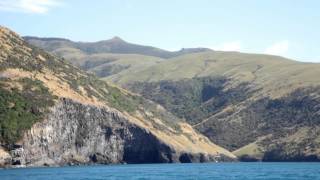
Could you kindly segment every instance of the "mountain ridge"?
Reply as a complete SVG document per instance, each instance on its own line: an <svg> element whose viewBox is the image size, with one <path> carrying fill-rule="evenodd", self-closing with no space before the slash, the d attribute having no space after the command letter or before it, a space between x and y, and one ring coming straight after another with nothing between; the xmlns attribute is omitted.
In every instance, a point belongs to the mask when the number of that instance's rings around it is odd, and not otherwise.
<svg viewBox="0 0 320 180"><path fill-rule="evenodd" d="M213 51L208 48L183 48L177 51L169 51L151 46L140 45L128 42L117 36L107 40L102 40L93 42L89 42L79 41L78 42L63 38L59 38L51 37L44 38L31 36L23 36L24 39L32 44L41 43L46 43L50 44L50 41L58 41L69 42L66 46L76 48L86 52L90 54L95 53L105 53L128 54L137 54L153 56L166 59L166 58L170 58L181 55L187 53L209 51ZM105 48L91 48L95 46L105 46ZM42 46L46 50L52 51L52 49L46 49L46 47Z"/></svg>
<svg viewBox="0 0 320 180"><path fill-rule="evenodd" d="M125 41L118 37L112 39L93 42L75 42L61 38L49 38L29 37L27 36L23 39L34 45L42 48L60 57L63 57L72 64L95 74L101 78L116 78L122 74L134 72L139 69L147 67L158 63L170 57L178 56L183 54L187 54L206 51L211 51L210 49L200 48L187 48L172 52L149 46L143 46L125 42Z"/></svg>

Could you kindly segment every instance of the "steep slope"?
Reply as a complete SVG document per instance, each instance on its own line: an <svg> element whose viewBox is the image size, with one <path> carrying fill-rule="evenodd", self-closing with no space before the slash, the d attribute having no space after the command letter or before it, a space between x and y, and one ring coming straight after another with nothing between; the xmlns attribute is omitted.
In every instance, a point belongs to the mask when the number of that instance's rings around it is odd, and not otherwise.
<svg viewBox="0 0 320 180"><path fill-rule="evenodd" d="M319 161L320 144L319 140L320 110L320 92L319 88L320 82L320 64L301 63L280 57L255 54L248 54L233 52L215 52L198 53L177 57L150 67L135 73L118 78L117 82L143 96L159 103L174 114L185 119L201 132L218 144L232 151L244 160L285 161Z"/></svg>
<svg viewBox="0 0 320 180"><path fill-rule="evenodd" d="M92 72L104 79L116 79L123 74L128 74L143 69L160 62L165 58L168 58L196 52L210 51L209 49L203 48L198 48L182 49L179 51L172 52L148 46L142 46L126 42L118 37L114 37L113 39L102 41L89 43L81 42L74 42L66 39L56 38L47 38L25 37L23 38L31 44L42 48L58 56L63 57L71 63L76 66L87 71Z"/></svg>
<svg viewBox="0 0 320 180"><path fill-rule="evenodd" d="M62 165L71 164L106 163L143 163L166 162L204 162L209 161L232 160L235 156L228 151L212 143L205 137L197 133L190 125L167 112L160 106L139 96L99 80L95 76L88 74L56 57L28 44L16 34L5 28L0 26L0 154L0 166L7 166L17 165L24 166Z"/></svg>

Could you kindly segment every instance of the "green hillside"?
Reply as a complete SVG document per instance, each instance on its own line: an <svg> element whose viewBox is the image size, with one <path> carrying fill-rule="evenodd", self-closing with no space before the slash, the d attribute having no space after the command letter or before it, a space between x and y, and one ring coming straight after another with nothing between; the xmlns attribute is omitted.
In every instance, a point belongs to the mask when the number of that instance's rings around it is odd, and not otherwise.
<svg viewBox="0 0 320 180"><path fill-rule="evenodd" d="M303 63L276 56L253 54L247 54L235 52L221 52L217 51L212 52L196 53L177 57L143 70L139 72L125 76L118 81L119 84L127 84L131 82L141 81L144 82L152 82L164 80L178 80L186 78L202 77L213 76L213 77L222 76L230 80L229 85L230 87L238 85L242 83L251 83L254 89L263 89L264 93L277 96L271 92L275 91L279 92L278 88L285 88L280 91L291 90L300 86L319 85L318 75L320 72L320 64L307 63Z"/></svg>
<svg viewBox="0 0 320 180"><path fill-rule="evenodd" d="M129 43L123 40L118 37L108 40L96 42L74 42L66 39L58 38L49 38L25 37L23 38L29 43L42 48L50 52L55 55L62 57L74 65L79 67L85 71L92 72L101 78L108 79L115 81L120 77L125 76L122 74L130 74L156 64L165 59L186 54L197 52L211 51L210 49L204 48L187 48L172 52L149 46L145 46Z"/></svg>
<svg viewBox="0 0 320 180"><path fill-rule="evenodd" d="M247 54L235 52L216 52L196 53L177 57L123 77L116 80L119 84L161 104L167 109L176 115L185 119L201 132L214 141L226 148L233 151L244 160L285 161L314 161L318 159L320 145L318 136L320 121L319 115L320 109L319 103L320 64L302 63L276 56L253 54Z"/></svg>

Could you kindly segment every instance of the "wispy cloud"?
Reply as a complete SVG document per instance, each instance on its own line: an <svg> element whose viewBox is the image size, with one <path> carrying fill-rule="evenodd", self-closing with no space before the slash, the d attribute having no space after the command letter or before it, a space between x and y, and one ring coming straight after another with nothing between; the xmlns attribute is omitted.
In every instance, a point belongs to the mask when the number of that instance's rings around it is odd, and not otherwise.
<svg viewBox="0 0 320 180"><path fill-rule="evenodd" d="M1 0L0 3L0 10L3 11L17 12L30 13L36 13L40 14L47 13L51 8L62 5L61 0Z"/></svg>
<svg viewBox="0 0 320 180"><path fill-rule="evenodd" d="M215 50L228 51L240 51L242 48L242 43L238 41L233 41L231 42L226 42L216 46L215 46L211 48Z"/></svg>
<svg viewBox="0 0 320 180"><path fill-rule="evenodd" d="M267 54L276 55L280 55L284 56L288 54L287 53L289 49L289 42L287 41L279 41L281 42L277 42L270 46L265 49L264 53Z"/></svg>

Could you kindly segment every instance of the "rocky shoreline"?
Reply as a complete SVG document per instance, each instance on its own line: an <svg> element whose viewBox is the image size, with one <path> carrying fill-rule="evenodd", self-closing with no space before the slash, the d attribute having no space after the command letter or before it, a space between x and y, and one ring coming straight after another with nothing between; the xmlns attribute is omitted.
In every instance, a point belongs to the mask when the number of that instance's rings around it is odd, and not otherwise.
<svg viewBox="0 0 320 180"><path fill-rule="evenodd" d="M131 123L123 116L116 111L110 109L87 105L82 104L69 99L63 99L53 107L51 112L44 121L36 124L29 130L25 134L22 140L15 145L8 151L2 150L2 155L0 161L0 167L18 167L51 166L81 165L100 164L143 163L178 163L207 162L234 161L234 159L222 154L215 154L197 153L180 151L161 141L149 131Z"/></svg>

